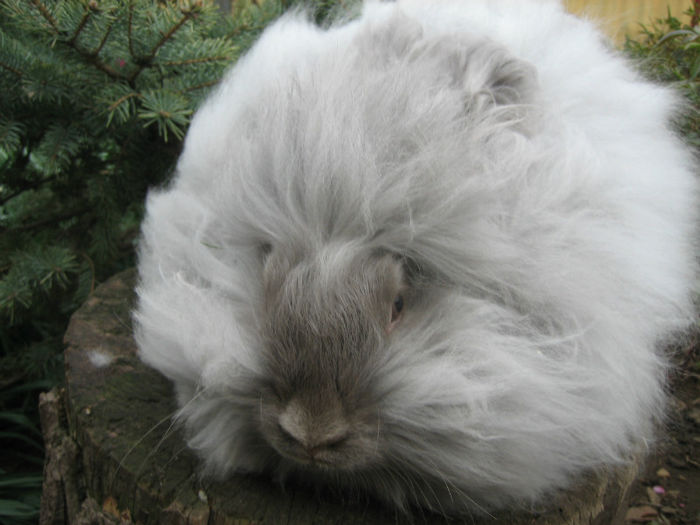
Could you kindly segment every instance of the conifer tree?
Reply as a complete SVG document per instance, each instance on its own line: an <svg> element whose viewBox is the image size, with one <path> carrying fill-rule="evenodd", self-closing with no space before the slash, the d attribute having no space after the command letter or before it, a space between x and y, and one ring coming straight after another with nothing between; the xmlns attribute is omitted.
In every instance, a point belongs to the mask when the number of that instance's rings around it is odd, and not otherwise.
<svg viewBox="0 0 700 525"><path fill-rule="evenodd" d="M236 1L233 16L224 16L212 0L0 0L0 320L1 358L11 355L41 363L31 351L13 352L21 347L45 346L47 339L59 340L66 319L98 281L133 262L133 248L147 188L164 182L177 156L187 126L194 109L233 61L246 50L264 27L289 7L290 0ZM325 0L311 5L321 16L336 2Z"/></svg>
<svg viewBox="0 0 700 525"><path fill-rule="evenodd" d="M8 430L0 430L0 524L10 519L31 522L36 516L41 475L41 438L36 426L36 393L61 379L62 336L70 314L84 301L97 282L134 263L134 250L147 189L166 182L179 152L184 134L194 110L226 69L251 45L262 29L297 0L235 0L231 17L221 12L213 0L0 0L0 424ZM303 2L321 21L339 0L315 0ZM12 473L34 463L32 475Z"/></svg>

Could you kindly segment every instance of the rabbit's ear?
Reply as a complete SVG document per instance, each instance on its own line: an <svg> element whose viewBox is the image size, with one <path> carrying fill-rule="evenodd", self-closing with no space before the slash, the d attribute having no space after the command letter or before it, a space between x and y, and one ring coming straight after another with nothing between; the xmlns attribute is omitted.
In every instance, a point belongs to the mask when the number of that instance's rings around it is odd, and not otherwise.
<svg viewBox="0 0 700 525"><path fill-rule="evenodd" d="M446 79L449 85L463 92L467 109L471 110L494 106L526 105L531 102L537 89L537 75L534 66L513 56L503 47L486 39L470 39L455 35L445 35L425 40L413 50L412 59L418 61L432 62L436 74Z"/></svg>
<svg viewBox="0 0 700 525"><path fill-rule="evenodd" d="M379 23L370 26L358 41L364 61L372 62L375 67L406 67L415 74L434 79L436 84L462 91L467 109L471 111L496 106L527 105L532 101L538 87L536 70L531 64L514 56L502 46L485 37L469 36L462 34L427 34L420 23L397 12Z"/></svg>
<svg viewBox="0 0 700 525"><path fill-rule="evenodd" d="M537 86L537 81L535 68L526 62L512 56L503 48L495 43L482 41L474 44L462 51L452 65L455 80L466 93L467 97L488 97L493 104L500 105L526 104L531 101Z"/></svg>

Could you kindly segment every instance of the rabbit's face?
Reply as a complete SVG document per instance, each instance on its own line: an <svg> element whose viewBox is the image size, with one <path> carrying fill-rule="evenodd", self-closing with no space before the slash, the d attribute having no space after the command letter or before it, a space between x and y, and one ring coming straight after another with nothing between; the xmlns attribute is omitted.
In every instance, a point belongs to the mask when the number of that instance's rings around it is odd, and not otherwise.
<svg viewBox="0 0 700 525"><path fill-rule="evenodd" d="M260 411L261 430L266 440L282 456L308 468L339 470L353 470L371 465L379 459L381 452L378 442L380 429L378 394L372 390L373 364L379 359L391 333L402 321L406 292L402 264L391 255L355 254L342 248L325 250L312 256L290 257L275 249L267 256L263 271L265 322L265 364L269 381L263 390Z"/></svg>

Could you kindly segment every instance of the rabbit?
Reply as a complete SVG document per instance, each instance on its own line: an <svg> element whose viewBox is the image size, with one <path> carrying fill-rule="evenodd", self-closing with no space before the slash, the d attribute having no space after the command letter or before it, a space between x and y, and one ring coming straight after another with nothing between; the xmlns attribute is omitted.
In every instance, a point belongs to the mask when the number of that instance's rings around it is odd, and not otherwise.
<svg viewBox="0 0 700 525"><path fill-rule="evenodd" d="M654 443L665 407L669 349L694 323L698 189L696 158L675 134L670 121L683 105L673 90L644 80L606 41L593 23L569 15L558 2L543 0L400 0L390 3L366 1L357 17L319 29L302 9L283 15L231 69L193 117L172 182L149 193L139 248L135 334L141 359L173 381L189 446L201 457L204 474L217 477L249 472L366 494L407 512L417 507L452 516L538 504L588 472L621 465Z"/></svg>

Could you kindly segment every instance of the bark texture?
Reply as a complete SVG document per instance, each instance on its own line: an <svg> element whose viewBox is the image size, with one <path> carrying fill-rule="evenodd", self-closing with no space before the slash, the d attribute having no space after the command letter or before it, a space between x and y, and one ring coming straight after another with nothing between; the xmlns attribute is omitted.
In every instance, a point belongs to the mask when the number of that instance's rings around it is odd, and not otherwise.
<svg viewBox="0 0 700 525"><path fill-rule="evenodd" d="M47 447L41 525L79 524L84 525L171 523L181 525L294 525L389 524L406 523L409 519L370 501L341 501L337 497L293 487L282 488L265 478L252 476L236 476L224 482L199 479L196 459L186 447L180 431L172 426L170 418L175 409L170 382L139 361L132 336L130 312L134 297L135 272L131 270L117 275L101 286L73 316L65 336L66 389L41 395L42 424ZM509 513L481 520L467 517L464 524L515 525L613 525L623 523L630 486L639 471L636 464L621 469L592 474L582 479L579 486L552 499L547 509L540 512ZM413 523L444 524L447 519L415 511Z"/></svg>

